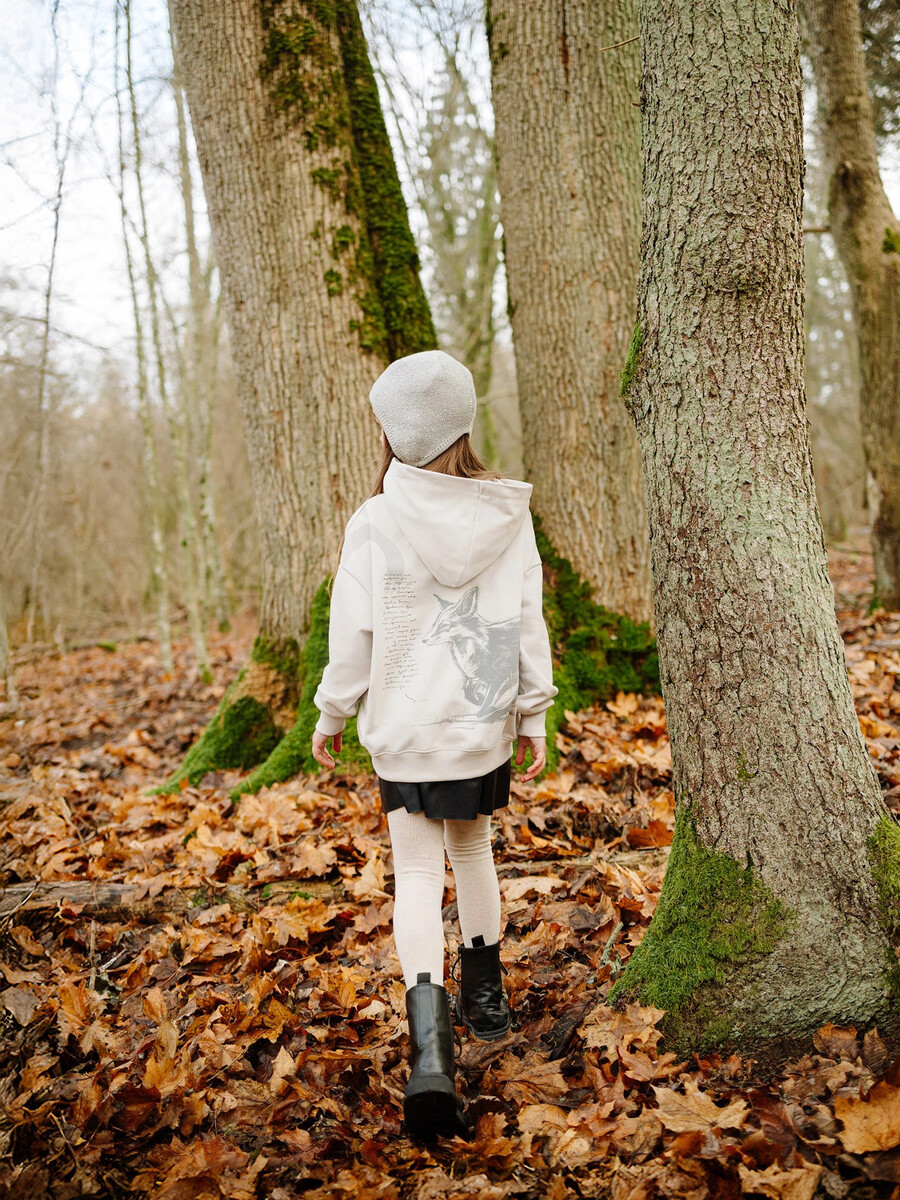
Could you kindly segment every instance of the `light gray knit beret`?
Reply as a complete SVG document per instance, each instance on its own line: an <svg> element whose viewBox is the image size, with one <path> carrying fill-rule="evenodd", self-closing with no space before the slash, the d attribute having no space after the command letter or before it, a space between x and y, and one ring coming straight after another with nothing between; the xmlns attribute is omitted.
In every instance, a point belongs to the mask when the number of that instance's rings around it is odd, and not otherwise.
<svg viewBox="0 0 900 1200"><path fill-rule="evenodd" d="M431 350L405 356L392 362L377 379L370 392L369 399L394 453L404 463L418 467L429 462L465 433L472 434L477 404L473 376L467 367L443 351Z"/></svg>

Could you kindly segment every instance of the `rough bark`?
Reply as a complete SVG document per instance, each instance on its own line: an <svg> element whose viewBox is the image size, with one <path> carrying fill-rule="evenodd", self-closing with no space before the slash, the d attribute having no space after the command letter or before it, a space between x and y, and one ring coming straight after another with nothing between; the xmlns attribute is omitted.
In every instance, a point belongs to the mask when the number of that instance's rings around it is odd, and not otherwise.
<svg viewBox="0 0 900 1200"><path fill-rule="evenodd" d="M208 5L172 0L171 12L205 188L229 325L261 540L262 588L259 637L251 659L209 729L175 778L196 778L212 766L251 765L273 752L296 715L313 596L333 563L346 520L363 499L377 454L376 426L366 399L372 383L391 356L434 346L434 332L417 274L418 264L354 1L225 0ZM279 756L279 778L297 768L296 755ZM252 749L242 732L252 729Z"/></svg>
<svg viewBox="0 0 900 1200"><path fill-rule="evenodd" d="M888 1019L898 963L889 943L897 927L900 886L900 836L885 807L856 719L834 610L814 489L805 413L803 373L802 124L798 38L794 0L721 0L702 6L679 0L665 7L646 3L641 12L644 215L636 333L622 386L639 434L647 493L661 677L673 752L677 829L657 914L613 995L636 996L666 1009L669 1034L684 1046L713 1042L784 1054L828 1020L859 1025Z"/></svg>
<svg viewBox="0 0 900 1200"><path fill-rule="evenodd" d="M861 379L860 409L864 446L869 474L876 599L887 608L900 609L900 225L891 208L880 177L872 110L867 83L858 0L804 0L830 174L829 211L831 230L850 282L858 338Z"/></svg>
<svg viewBox="0 0 900 1200"><path fill-rule="evenodd" d="M534 484L534 506L552 543L595 588L596 602L640 621L651 614L650 571L639 456L633 428L618 395L617 382L633 330L640 213L640 172L637 47L626 43L637 31L636 1L596 3L585 0L506 0L489 5L487 12L498 165L510 313L515 343L526 477Z"/></svg>

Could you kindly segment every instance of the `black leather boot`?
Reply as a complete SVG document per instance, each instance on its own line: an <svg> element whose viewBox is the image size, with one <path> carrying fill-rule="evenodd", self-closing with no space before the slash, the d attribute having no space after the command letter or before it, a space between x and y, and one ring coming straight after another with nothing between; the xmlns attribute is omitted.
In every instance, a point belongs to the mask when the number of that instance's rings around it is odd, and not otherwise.
<svg viewBox="0 0 900 1200"><path fill-rule="evenodd" d="M464 1117L463 1102L456 1091L453 1034L448 993L444 987L430 983L430 972L417 975L417 984L406 991L406 998L411 1050L410 1075L404 1098L404 1116L408 1133L416 1140L431 1141L438 1137L469 1136L469 1127Z"/></svg>
<svg viewBox="0 0 900 1200"><path fill-rule="evenodd" d="M502 966L499 955L500 942L485 946L483 936L474 937L472 948L461 946L459 952L460 984L455 1003L457 1018L476 1039L490 1041L504 1037L511 1029L511 1019L502 983Z"/></svg>

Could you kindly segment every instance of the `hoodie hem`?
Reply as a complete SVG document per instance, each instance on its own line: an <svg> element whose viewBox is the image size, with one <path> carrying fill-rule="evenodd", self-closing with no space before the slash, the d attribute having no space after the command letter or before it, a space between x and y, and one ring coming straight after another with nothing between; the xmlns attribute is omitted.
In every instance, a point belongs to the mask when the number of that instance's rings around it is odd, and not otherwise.
<svg viewBox="0 0 900 1200"><path fill-rule="evenodd" d="M424 782L474 778L487 774L511 757L512 739L505 739L496 746L484 751L471 751L462 749L376 754L371 754L374 769L380 778L393 782Z"/></svg>

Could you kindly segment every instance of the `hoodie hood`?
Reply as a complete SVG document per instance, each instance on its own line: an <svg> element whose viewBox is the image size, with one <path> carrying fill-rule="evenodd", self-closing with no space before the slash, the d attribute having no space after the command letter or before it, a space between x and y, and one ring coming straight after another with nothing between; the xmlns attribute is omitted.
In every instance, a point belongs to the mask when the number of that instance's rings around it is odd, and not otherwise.
<svg viewBox="0 0 900 1200"><path fill-rule="evenodd" d="M395 458L386 473L383 484L384 495L391 515L435 579L446 586L460 587L482 572L506 549L517 534L528 513L532 489L531 484L515 480L481 480L464 478L411 466Z"/></svg>

